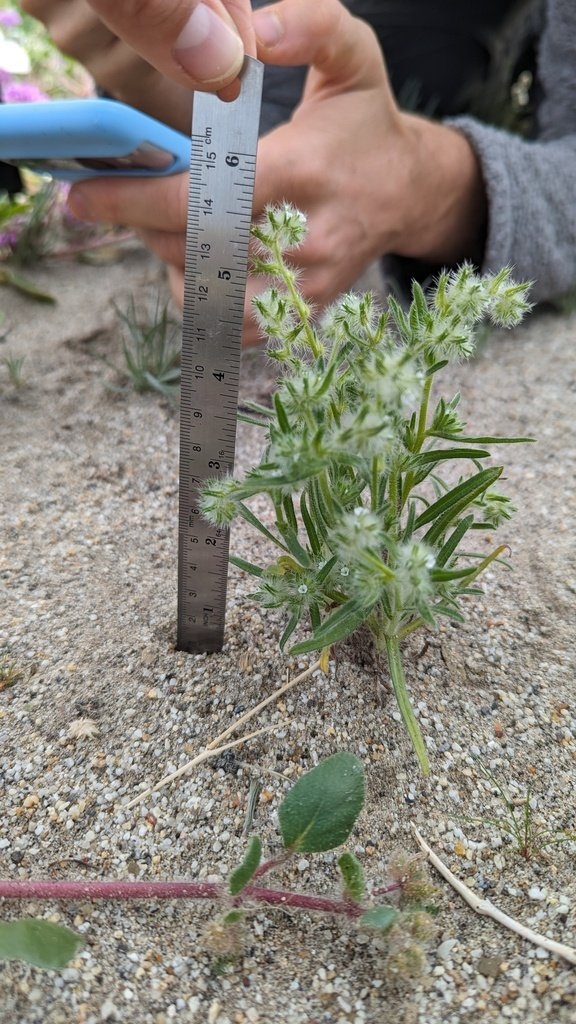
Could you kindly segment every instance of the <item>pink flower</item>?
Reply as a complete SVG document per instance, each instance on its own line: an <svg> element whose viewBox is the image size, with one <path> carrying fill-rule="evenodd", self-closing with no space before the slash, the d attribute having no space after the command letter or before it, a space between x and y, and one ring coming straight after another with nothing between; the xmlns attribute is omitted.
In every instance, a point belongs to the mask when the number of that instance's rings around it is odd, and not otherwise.
<svg viewBox="0 0 576 1024"><path fill-rule="evenodd" d="M0 249L14 249L18 242L20 234L19 227L14 224L19 219L15 217L11 224L15 226L10 226L0 231Z"/></svg>
<svg viewBox="0 0 576 1024"><path fill-rule="evenodd" d="M20 15L16 9L8 8L0 11L0 25L9 28L20 25L22 20Z"/></svg>
<svg viewBox="0 0 576 1024"><path fill-rule="evenodd" d="M29 102L48 101L47 95L43 92L34 83L24 82L13 81L5 83L2 90L3 101L7 103L22 102Z"/></svg>

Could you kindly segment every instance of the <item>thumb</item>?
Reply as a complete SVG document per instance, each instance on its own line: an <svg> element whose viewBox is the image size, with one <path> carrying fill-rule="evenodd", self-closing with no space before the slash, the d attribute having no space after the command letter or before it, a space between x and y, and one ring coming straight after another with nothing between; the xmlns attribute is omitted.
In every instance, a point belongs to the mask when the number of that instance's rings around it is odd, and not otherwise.
<svg viewBox="0 0 576 1024"><path fill-rule="evenodd" d="M317 74L313 76L315 86L321 84L323 89L333 87L335 91L369 88L387 80L385 65L377 38L367 23L353 16L339 0L282 0L282 2L257 10L253 15L259 58L269 65L309 65Z"/></svg>
<svg viewBox="0 0 576 1024"><path fill-rule="evenodd" d="M132 0L120 3L116 0L89 0L90 5L111 31L125 42L164 75L191 89L197 88L218 91L234 82L242 66L245 50L252 54L255 48L251 19L250 0Z"/></svg>

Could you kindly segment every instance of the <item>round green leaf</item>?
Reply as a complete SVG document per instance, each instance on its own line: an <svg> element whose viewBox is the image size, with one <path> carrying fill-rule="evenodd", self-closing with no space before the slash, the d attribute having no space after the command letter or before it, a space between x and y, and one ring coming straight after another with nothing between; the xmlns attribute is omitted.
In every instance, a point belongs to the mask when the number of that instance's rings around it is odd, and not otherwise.
<svg viewBox="0 0 576 1024"><path fill-rule="evenodd" d="M363 914L360 919L360 924L383 932L384 933L388 931L396 921L399 915L399 911L390 906L383 905L377 906L370 909Z"/></svg>
<svg viewBox="0 0 576 1024"><path fill-rule="evenodd" d="M279 822L285 848L293 851L318 852L330 850L342 844L348 837L364 803L365 788L363 766L355 756L349 753L338 753L325 760L301 778L289 792L279 808Z"/></svg>
<svg viewBox="0 0 576 1024"><path fill-rule="evenodd" d="M44 919L27 918L20 920L0 923L0 958L7 959L22 960L40 968L59 970L71 959L83 944L83 940L71 930Z"/></svg>

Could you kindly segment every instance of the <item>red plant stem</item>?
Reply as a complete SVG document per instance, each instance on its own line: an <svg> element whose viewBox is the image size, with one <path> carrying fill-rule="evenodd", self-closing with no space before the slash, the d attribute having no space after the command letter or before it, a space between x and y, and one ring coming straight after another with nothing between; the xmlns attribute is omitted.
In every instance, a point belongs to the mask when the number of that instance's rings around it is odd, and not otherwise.
<svg viewBox="0 0 576 1024"><path fill-rule="evenodd" d="M276 857L270 859L260 864L254 873L253 878L257 878L261 877L268 872L280 866L282 866L290 859L291 851L284 851Z"/></svg>
<svg viewBox="0 0 576 1024"><path fill-rule="evenodd" d="M84 881L0 880L0 899L84 900L89 899L120 900L151 899L206 899L218 901L226 897L226 888L219 883L199 882L162 882ZM359 904L346 900L248 885L233 900L235 906L246 900L253 900L273 906L290 907L316 912L322 912L354 918L361 916L365 908Z"/></svg>
<svg viewBox="0 0 576 1024"><path fill-rule="evenodd" d="M384 886L372 890L371 893L372 896L377 896L389 894L395 892L402 890L402 883L398 881L394 881Z"/></svg>

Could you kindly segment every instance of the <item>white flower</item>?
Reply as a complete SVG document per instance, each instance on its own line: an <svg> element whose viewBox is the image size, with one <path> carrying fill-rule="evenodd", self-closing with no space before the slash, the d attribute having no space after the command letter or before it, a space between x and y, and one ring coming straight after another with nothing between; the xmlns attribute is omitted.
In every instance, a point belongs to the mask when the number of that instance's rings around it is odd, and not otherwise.
<svg viewBox="0 0 576 1024"><path fill-rule="evenodd" d="M21 45L13 41L7 39L0 33L0 69L10 74L17 75L28 75L31 71L31 67L30 60L26 51Z"/></svg>

